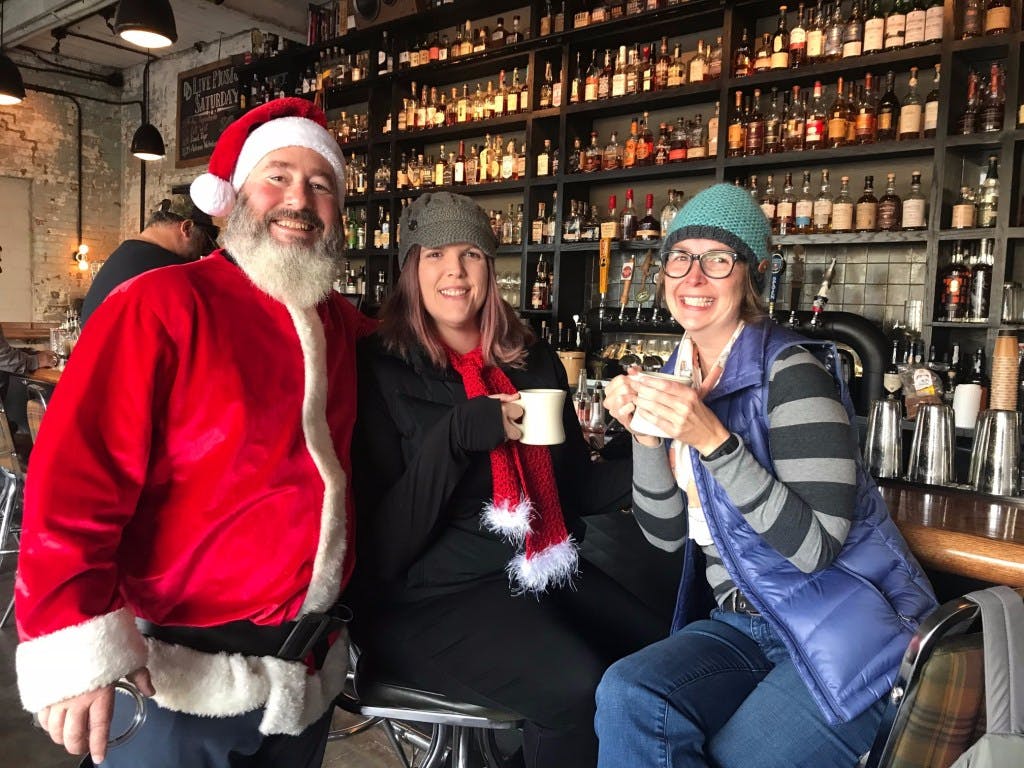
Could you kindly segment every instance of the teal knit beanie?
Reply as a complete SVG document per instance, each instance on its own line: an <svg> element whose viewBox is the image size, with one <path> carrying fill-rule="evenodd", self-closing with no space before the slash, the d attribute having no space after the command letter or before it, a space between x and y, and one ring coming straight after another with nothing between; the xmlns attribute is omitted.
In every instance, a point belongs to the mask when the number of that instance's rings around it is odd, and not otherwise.
<svg viewBox="0 0 1024 768"><path fill-rule="evenodd" d="M768 262L771 233L769 222L747 190L730 184L720 183L703 190L693 197L673 218L663 241L662 258L681 240L695 238L716 240L734 250L748 265L753 282L759 292L763 291Z"/></svg>

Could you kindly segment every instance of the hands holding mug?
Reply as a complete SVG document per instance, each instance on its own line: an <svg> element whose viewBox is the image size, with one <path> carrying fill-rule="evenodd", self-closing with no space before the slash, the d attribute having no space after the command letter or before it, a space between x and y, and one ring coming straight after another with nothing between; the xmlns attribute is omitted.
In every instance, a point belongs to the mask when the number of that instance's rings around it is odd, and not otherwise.
<svg viewBox="0 0 1024 768"><path fill-rule="evenodd" d="M566 391L559 389L527 389L511 395L501 394L490 395L490 397L501 401L502 417L506 439L519 441L529 445L554 445L564 442L565 435L562 417Z"/></svg>
<svg viewBox="0 0 1024 768"><path fill-rule="evenodd" d="M605 409L644 445L652 446L658 443L657 437L673 439L694 447L704 455L710 454L729 437L729 433L716 416L701 400L696 390L681 378L664 374L644 373L632 366L627 375L618 376L610 382L605 391Z"/></svg>
<svg viewBox="0 0 1024 768"><path fill-rule="evenodd" d="M501 414L506 440L516 441L521 439L523 433L521 424L525 410L518 401L520 397L518 393L515 394L498 394L488 396L501 402Z"/></svg>

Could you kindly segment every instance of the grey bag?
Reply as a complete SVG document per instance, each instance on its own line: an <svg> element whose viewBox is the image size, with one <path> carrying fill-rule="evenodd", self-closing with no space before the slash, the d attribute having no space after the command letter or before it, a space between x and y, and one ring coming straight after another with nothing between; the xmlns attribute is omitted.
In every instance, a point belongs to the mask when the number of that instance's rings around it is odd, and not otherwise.
<svg viewBox="0 0 1024 768"><path fill-rule="evenodd" d="M987 716L986 733L949 768L1021 768L1024 764L1024 603L1019 595L1009 587L998 586L968 594L965 598L978 604L981 610L984 653L986 709Z"/></svg>

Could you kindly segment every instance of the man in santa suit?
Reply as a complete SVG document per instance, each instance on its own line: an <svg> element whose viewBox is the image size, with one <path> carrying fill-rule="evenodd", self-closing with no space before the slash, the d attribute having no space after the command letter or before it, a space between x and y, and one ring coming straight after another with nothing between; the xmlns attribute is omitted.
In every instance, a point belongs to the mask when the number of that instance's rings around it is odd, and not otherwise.
<svg viewBox="0 0 1024 768"><path fill-rule="evenodd" d="M319 109L303 99L279 99L252 110L226 129L190 194L198 207L215 216L228 216L222 249L197 262L148 272L120 286L96 309L51 400L28 474L16 596L18 685L23 703L57 743L106 765L150 768L236 766L320 766L334 698L345 682L348 644L340 596L353 566L349 446L355 415L354 344L372 325L331 289L343 254L344 158ZM148 721L133 740L106 752L112 709L115 723L134 706L111 685L126 676L147 696Z"/></svg>

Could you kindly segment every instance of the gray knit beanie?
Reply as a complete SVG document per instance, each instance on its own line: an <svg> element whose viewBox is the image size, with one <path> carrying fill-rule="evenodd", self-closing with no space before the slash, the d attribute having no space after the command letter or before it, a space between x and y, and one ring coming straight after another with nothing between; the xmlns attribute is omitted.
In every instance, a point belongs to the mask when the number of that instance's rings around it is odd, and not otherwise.
<svg viewBox="0 0 1024 768"><path fill-rule="evenodd" d="M497 243L488 215L471 199L465 196L441 191L421 195L405 208L399 221L399 268L403 268L410 249L414 246L433 248L455 243L471 243L490 257L494 258L497 248Z"/></svg>
<svg viewBox="0 0 1024 768"><path fill-rule="evenodd" d="M696 195L673 217L663 242L662 257L678 242L688 238L717 240L735 251L747 264L757 291L763 291L769 256L771 230L767 218L747 190L730 184L720 183L703 190Z"/></svg>

